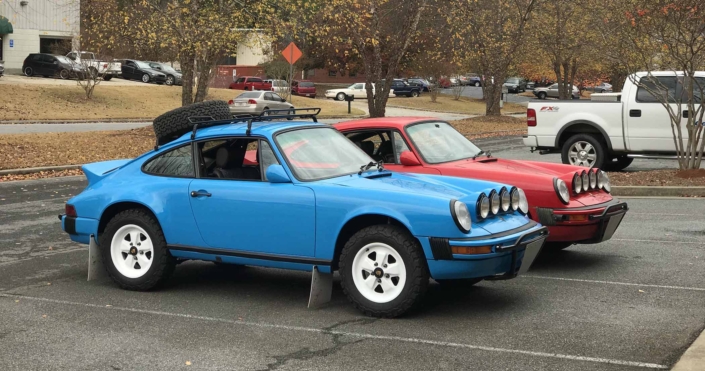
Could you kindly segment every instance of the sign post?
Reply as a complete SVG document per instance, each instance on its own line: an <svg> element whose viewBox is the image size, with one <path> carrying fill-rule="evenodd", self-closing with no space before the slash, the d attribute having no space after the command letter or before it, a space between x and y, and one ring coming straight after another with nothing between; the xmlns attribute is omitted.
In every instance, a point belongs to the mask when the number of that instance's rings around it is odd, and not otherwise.
<svg viewBox="0 0 705 371"><path fill-rule="evenodd" d="M302 52L300 50L295 44L294 42L291 42L281 53L290 65L289 82L289 98L290 104L292 101L292 96L293 96L292 92L293 74L293 64L302 56Z"/></svg>

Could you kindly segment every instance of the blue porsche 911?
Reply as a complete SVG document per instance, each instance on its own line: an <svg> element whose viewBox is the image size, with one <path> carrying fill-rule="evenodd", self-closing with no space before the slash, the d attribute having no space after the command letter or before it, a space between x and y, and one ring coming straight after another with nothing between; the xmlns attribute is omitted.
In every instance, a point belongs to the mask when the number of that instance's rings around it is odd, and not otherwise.
<svg viewBox="0 0 705 371"><path fill-rule="evenodd" d="M513 278L528 269L546 238L547 230L524 215L529 210L523 190L507 185L470 179L389 172L331 126L317 123L315 114L288 114L232 119L226 102L203 102L168 112L153 121L158 143L154 150L133 159L108 161L83 165L89 186L67 202L65 214L60 215L62 227L73 241L88 244L98 253L109 276L123 289L150 290L165 282L179 261L195 260L309 271L321 282L332 282L332 272L338 271L345 294L358 309L369 316L394 317L407 311L422 298L431 278L441 283L466 283Z"/></svg>

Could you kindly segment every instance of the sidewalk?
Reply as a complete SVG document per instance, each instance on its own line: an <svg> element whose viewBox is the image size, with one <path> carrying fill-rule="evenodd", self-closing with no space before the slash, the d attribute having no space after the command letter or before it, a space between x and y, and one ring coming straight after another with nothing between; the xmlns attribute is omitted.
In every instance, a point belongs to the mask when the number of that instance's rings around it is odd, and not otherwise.
<svg viewBox="0 0 705 371"><path fill-rule="evenodd" d="M705 331L703 331L691 346L685 352L673 368L672 371L701 371L705 370Z"/></svg>

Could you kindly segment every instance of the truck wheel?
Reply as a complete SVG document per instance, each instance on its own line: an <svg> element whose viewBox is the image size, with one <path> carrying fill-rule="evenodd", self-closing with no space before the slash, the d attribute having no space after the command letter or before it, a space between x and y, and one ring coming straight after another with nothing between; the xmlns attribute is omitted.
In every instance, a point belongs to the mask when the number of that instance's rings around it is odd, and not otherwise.
<svg viewBox="0 0 705 371"><path fill-rule="evenodd" d="M633 158L625 156L618 156L604 164L604 170L609 171L620 171L626 168L633 162Z"/></svg>
<svg viewBox="0 0 705 371"><path fill-rule="evenodd" d="M572 136L563 144L562 151L562 163L585 167L592 167L601 169L606 161L606 152L601 141L592 135L586 134L577 134Z"/></svg>
<svg viewBox="0 0 705 371"><path fill-rule="evenodd" d="M113 76L111 75L104 75L103 77L103 81L109 81L111 80Z"/></svg>
<svg viewBox="0 0 705 371"><path fill-rule="evenodd" d="M338 93L336 96L336 100L340 101L344 101L345 99L345 93Z"/></svg>
<svg viewBox="0 0 705 371"><path fill-rule="evenodd" d="M377 225L365 228L359 231L348 240L340 255L339 268L343 291L355 307L368 316L390 318L402 315L419 302L427 290L429 278L423 252L418 241L406 231L394 225Z"/></svg>
<svg viewBox="0 0 705 371"><path fill-rule="evenodd" d="M415 90L411 92L411 97L419 97L420 94L418 93L420 92Z"/></svg>
<svg viewBox="0 0 705 371"><path fill-rule="evenodd" d="M99 244L104 265L110 277L121 287L128 290L144 291L153 289L163 283L172 273L176 264L175 260L168 251L164 235L158 222L144 210L132 209L119 213L108 222L104 232L100 235Z"/></svg>
<svg viewBox="0 0 705 371"><path fill-rule="evenodd" d="M538 98L543 100L546 99L547 95L545 92L539 92L537 96Z"/></svg>
<svg viewBox="0 0 705 371"><path fill-rule="evenodd" d="M195 103L169 111L155 118L153 122L153 126L158 144L161 145L169 142L192 130L193 124L189 121L189 117L211 117L215 120L226 120L232 118L227 102L218 100Z"/></svg>

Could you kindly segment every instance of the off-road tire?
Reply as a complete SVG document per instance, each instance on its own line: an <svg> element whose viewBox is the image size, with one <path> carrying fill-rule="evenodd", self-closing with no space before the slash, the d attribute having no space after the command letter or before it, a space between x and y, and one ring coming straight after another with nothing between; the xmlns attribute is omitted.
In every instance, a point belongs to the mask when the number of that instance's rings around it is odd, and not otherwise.
<svg viewBox="0 0 705 371"><path fill-rule="evenodd" d="M607 160L607 154L604 143L594 136L589 134L577 134L572 136L563 144L561 152L562 162L565 164L570 164L569 153L570 147L575 143L579 141L584 141L590 143L594 147L596 154L596 158L592 167L599 169L602 169Z"/></svg>
<svg viewBox="0 0 705 371"><path fill-rule="evenodd" d="M147 291L158 287L170 277L174 270L176 263L176 259L172 257L167 248L166 241L159 223L146 211L138 209L129 209L119 213L108 222L104 231L99 237L99 247L104 266L111 279L124 289L136 291ZM111 253L111 242L114 235L121 227L128 224L134 224L139 226L147 232L153 244L153 261L148 271L143 276L134 279L126 277L119 273L112 260Z"/></svg>
<svg viewBox="0 0 705 371"><path fill-rule="evenodd" d="M544 92L539 92L537 95L538 99L544 100L545 98L546 100L547 94Z"/></svg>
<svg viewBox="0 0 705 371"><path fill-rule="evenodd" d="M455 279L435 280L444 287L459 288L470 287L482 281L482 278L471 278L467 279Z"/></svg>
<svg viewBox="0 0 705 371"><path fill-rule="evenodd" d="M365 315L374 317L391 318L402 315L417 304L426 293L429 281L429 275L423 251L418 241L406 231L399 227L391 225L375 225L363 229L354 234L346 243L339 258L339 273L341 277L341 285L345 294L353 305ZM388 303L375 303L367 299L358 291L353 280L352 263L359 250L372 242L382 242L394 248L402 258L405 266L407 275L405 285L398 297Z"/></svg>
<svg viewBox="0 0 705 371"><path fill-rule="evenodd" d="M630 166L634 159L626 156L619 156L615 157L610 161L605 162L603 170L608 171L619 171L623 170L629 166Z"/></svg>
<svg viewBox="0 0 705 371"><path fill-rule="evenodd" d="M227 101L215 100L196 103L169 111L155 118L153 122L153 126L158 144L161 145L169 142L192 130L193 124L189 121L189 117L211 117L216 120L226 120L232 118Z"/></svg>

